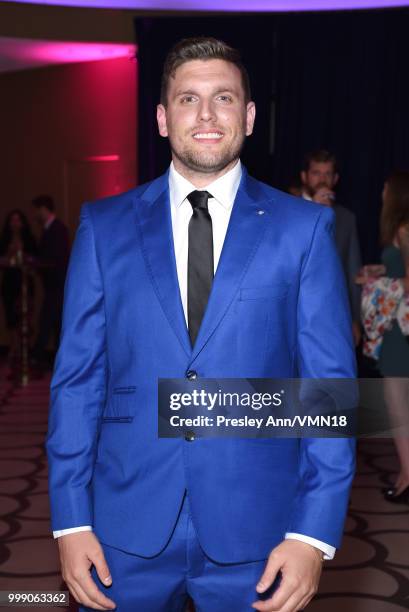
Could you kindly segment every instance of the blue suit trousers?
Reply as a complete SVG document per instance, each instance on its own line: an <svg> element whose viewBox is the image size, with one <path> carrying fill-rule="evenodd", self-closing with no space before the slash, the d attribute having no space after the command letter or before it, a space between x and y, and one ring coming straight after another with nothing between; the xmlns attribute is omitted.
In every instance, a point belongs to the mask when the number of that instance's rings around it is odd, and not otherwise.
<svg viewBox="0 0 409 612"><path fill-rule="evenodd" d="M181 511L171 537L165 548L156 556L147 558L127 553L107 545L101 542L112 577L112 586L106 587L100 581L93 567L92 576L99 588L116 603L118 612L183 612L186 608L188 596L193 599L196 612L252 612L251 604L260 597L254 589L265 567L266 560L245 563L231 564L216 563L206 556L199 543L190 513L189 498L185 496ZM80 607L81 612L89 612L92 608ZM273 588L263 598L270 596Z"/></svg>

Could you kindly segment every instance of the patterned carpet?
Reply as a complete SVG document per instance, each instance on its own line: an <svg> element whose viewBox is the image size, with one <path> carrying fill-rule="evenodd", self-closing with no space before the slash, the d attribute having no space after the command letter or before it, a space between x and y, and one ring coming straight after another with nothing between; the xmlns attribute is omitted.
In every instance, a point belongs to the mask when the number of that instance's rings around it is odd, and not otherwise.
<svg viewBox="0 0 409 612"><path fill-rule="evenodd" d="M358 470L354 485L343 547L337 554L334 561L326 563L319 593L308 608L309 612L397 612L409 609L409 505L393 505L383 500L379 491L381 485L392 481L397 469L397 464L392 443L386 440L364 440L359 443ZM66 590L59 573L57 547L50 534L49 512L47 493L47 469L43 443L47 425L48 379L31 382L26 389L13 389L5 381L0 386L0 590ZM48 607L43 610L68 610L62 607ZM72 600L70 612L77 611L77 605Z"/></svg>

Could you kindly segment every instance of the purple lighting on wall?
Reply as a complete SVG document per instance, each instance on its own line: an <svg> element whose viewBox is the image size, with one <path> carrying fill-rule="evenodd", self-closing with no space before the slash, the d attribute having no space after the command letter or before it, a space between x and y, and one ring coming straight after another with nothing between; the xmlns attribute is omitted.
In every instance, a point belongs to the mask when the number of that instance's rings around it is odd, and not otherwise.
<svg viewBox="0 0 409 612"><path fill-rule="evenodd" d="M17 2L91 8L129 9L172 10L193 10L204 11L208 10L241 12L246 11L252 12L265 11L277 12L298 11L319 11L401 7L409 5L409 0L223 0L222 4L220 0L17 0Z"/></svg>

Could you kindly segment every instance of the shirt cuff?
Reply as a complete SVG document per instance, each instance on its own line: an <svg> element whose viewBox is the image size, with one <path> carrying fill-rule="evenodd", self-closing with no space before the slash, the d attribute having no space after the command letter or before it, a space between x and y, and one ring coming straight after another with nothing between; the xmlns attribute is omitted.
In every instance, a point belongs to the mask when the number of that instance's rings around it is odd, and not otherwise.
<svg viewBox="0 0 409 612"><path fill-rule="evenodd" d="M53 531L53 537L56 538L72 533L74 533L84 531L92 531L92 527L90 526L81 526L77 527L71 528L61 530Z"/></svg>
<svg viewBox="0 0 409 612"><path fill-rule="evenodd" d="M285 533L285 539L293 539L298 540L302 542L307 543L316 548L320 550L324 553L323 560L330 560L334 558L336 550L336 548L321 541L311 537L304 535L296 533Z"/></svg>

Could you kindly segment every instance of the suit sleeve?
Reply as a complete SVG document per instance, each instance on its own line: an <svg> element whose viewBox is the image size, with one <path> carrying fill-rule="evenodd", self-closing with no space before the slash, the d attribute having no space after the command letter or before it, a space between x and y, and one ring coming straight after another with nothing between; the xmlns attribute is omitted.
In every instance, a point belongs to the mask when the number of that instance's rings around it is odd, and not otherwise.
<svg viewBox="0 0 409 612"><path fill-rule="evenodd" d="M334 213L329 209L323 207L316 224L301 274L297 320L298 328L297 357L300 378L356 378L355 354L351 331L350 312L344 276L333 238ZM286 531L305 535L336 547L340 545L350 489L355 469L355 440L346 438L302 438L300 442L300 484L294 512Z"/></svg>
<svg viewBox="0 0 409 612"><path fill-rule="evenodd" d="M355 217L352 218L351 230L349 238L348 263L348 285L351 302L352 314L353 320L359 322L360 318L361 288L355 282L355 278L359 271L362 265L360 249L357 229Z"/></svg>
<svg viewBox="0 0 409 612"><path fill-rule="evenodd" d="M60 344L56 359L51 385L49 421L46 445L49 468L49 487L52 523L52 529L57 530L93 524L93 515L90 485L95 461L100 420L105 400L106 389L106 342L103 286L97 259L92 223L87 204L81 210L80 223L72 250L65 285L63 318Z"/></svg>

